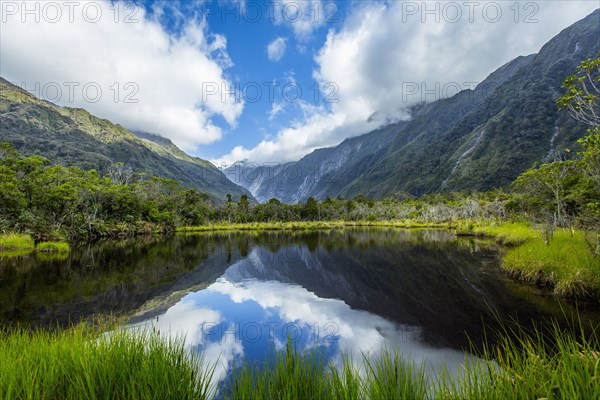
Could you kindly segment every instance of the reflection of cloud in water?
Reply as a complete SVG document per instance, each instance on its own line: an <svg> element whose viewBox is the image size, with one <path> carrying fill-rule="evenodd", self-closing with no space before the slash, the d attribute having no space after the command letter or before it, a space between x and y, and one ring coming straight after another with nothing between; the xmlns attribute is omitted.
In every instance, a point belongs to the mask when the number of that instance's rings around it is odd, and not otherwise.
<svg viewBox="0 0 600 400"><path fill-rule="evenodd" d="M280 329L288 324L298 328L298 345L304 348L318 344L323 349L326 357L339 364L342 350L357 363L361 363L361 352L376 356L383 348L396 349L404 356L418 362L424 361L432 369L446 364L450 372L456 371L456 367L464 362L464 354L454 350L433 348L419 342L420 330L416 327L400 325L368 312L352 309L341 300L321 298L300 286L273 281L247 280L235 283L221 277L207 289L188 295L164 314L146 323L174 336L186 336L186 346L203 354L205 362L210 364L218 361L215 378L223 378L235 360L239 361L244 357L250 360L263 360L271 348L281 349L285 343L288 331ZM263 331L258 340L255 326L271 326L270 331ZM249 325L252 329L246 330Z"/></svg>
<svg viewBox="0 0 600 400"><path fill-rule="evenodd" d="M431 367L446 365L451 369L464 362L464 353L450 349L436 349L419 342L420 330L416 327L400 325L365 311L353 310L341 300L320 298L300 286L280 283L275 281L244 281L236 284L221 278L207 289L226 294L236 303L251 301L258 303L264 309L274 310L283 323L290 322L307 326L334 327L336 333L328 339L335 339L338 348L359 362L361 353L376 355L383 349L396 349L405 356L419 362L424 361ZM332 328L325 332L320 332L320 343L327 345L333 342L323 337L333 332Z"/></svg>
<svg viewBox="0 0 600 400"><path fill-rule="evenodd" d="M199 308L188 296L169 309L164 314L138 325L142 327L149 326L159 331L161 335L168 335L173 338L185 338L185 346L191 350L197 350L201 354L204 365L209 366L216 365L213 377L213 386L230 370L235 359L241 360L244 353L242 343L233 336L227 336L218 342L210 342L206 336L205 324L219 324L223 319L219 312L209 308Z"/></svg>

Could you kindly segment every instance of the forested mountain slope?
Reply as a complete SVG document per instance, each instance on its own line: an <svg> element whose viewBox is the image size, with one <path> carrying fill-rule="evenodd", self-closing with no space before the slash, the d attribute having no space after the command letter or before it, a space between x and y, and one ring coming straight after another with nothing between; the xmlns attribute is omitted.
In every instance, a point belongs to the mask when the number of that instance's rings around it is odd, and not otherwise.
<svg viewBox="0 0 600 400"><path fill-rule="evenodd" d="M224 202L227 193L231 193L235 198L248 191L228 180L221 171L208 161L189 156L174 145L170 140L154 135L138 133L139 137L124 128L105 119L100 119L81 109L61 107L38 98L0 77L0 142L8 142L23 155L40 155L49 159L54 163L67 166L74 165L86 169L97 169L103 174L112 163L122 162L133 171L176 180L183 184L206 193L216 202Z"/></svg>

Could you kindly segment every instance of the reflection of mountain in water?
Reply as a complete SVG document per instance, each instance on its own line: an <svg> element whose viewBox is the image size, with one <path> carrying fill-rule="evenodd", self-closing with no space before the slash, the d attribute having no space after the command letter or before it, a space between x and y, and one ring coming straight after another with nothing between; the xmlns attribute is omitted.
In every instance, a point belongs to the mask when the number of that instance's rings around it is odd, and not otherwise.
<svg viewBox="0 0 600 400"><path fill-rule="evenodd" d="M483 323L494 324L494 313L503 318L510 316L525 320L542 318L541 314L507 289L499 271L494 250L478 248L476 244L454 239L449 233L430 231L403 231L373 230L368 232L343 231L326 234L315 233L319 245L310 248L308 244L290 242L272 250L260 245L253 248L248 257L229 267L223 276L232 283L247 280L271 280L298 284L322 298L339 298L352 308L366 310L399 323L423 327L423 339L433 345L457 347L468 346L466 331L473 339L483 336Z"/></svg>
<svg viewBox="0 0 600 400"><path fill-rule="evenodd" d="M517 295L499 271L495 250L470 240L457 239L447 232L427 230L365 229L344 229L324 232L245 232L145 238L104 243L74 249L66 260L45 260L31 256L0 260L0 321L4 323L22 322L48 326L64 325L98 313L127 314L135 322L163 314L188 293L201 291L221 277L232 283L251 281L276 281L301 287L321 299L340 299L352 309L367 311L397 323L420 327L422 339L431 345L457 348L467 346L466 331L477 343L482 336L484 323L494 323L493 311L503 320L518 316L521 322L545 317L532 304Z"/></svg>

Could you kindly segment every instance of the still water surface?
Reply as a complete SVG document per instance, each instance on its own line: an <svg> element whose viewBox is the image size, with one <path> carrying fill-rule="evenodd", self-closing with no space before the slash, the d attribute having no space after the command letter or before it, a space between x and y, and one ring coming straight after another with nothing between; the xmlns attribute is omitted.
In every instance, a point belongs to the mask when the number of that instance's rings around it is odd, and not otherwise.
<svg viewBox="0 0 600 400"><path fill-rule="evenodd" d="M218 360L217 376L226 373L243 359L261 361L293 339L297 348L316 348L331 361L339 361L342 352L360 359L361 353L376 354L383 348L392 348L417 361L424 360L433 370L442 363L452 370L463 364L470 337L475 345L483 343L484 329L515 320L525 325L562 315L561 306L555 299L539 296L530 289L509 281L499 270L498 248L488 242L456 237L448 232L431 230L364 229L346 229L326 232L295 233L289 232L201 234L143 238L102 243L74 249L69 256L32 255L25 257L0 259L0 323L5 324L23 323L35 326L65 325L96 314L127 314L130 327L149 326L165 335L185 336L188 348L204 354L206 362ZM585 312L583 318L598 321L597 313ZM562 304L566 314L572 313L572 306Z"/></svg>

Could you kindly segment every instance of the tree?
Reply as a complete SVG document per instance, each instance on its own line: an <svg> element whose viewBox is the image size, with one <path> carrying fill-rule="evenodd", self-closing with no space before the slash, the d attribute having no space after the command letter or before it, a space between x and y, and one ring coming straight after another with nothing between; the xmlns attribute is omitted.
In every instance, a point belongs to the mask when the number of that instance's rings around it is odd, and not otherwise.
<svg viewBox="0 0 600 400"><path fill-rule="evenodd" d="M582 169L592 184L589 191L584 180L580 186L584 190L579 190L580 197L586 200L580 220L591 231L586 233L586 237L594 254L600 255L600 113L600 52L598 58L585 60L578 66L577 73L566 78L563 85L567 90L566 94L557 100L560 109L568 109L572 117L577 120L591 126L588 130L589 136L579 140L583 148L582 158L577 165ZM594 237L590 239L588 233L593 233Z"/></svg>
<svg viewBox="0 0 600 400"><path fill-rule="evenodd" d="M132 183L132 180L135 174L133 170L122 162L118 162L111 165L108 170L108 175L115 183L125 185Z"/></svg>
<svg viewBox="0 0 600 400"><path fill-rule="evenodd" d="M560 109L568 109L572 117L577 120L593 127L600 127L600 52L599 57L595 59L589 59L585 60L578 66L576 74L567 77L562 85L567 89L567 93L557 100Z"/></svg>
<svg viewBox="0 0 600 400"><path fill-rule="evenodd" d="M28 203L24 195L20 189L19 182L15 171L7 167L0 165L0 215L8 219L15 219Z"/></svg>
<svg viewBox="0 0 600 400"><path fill-rule="evenodd" d="M246 194L242 194L239 199L237 207L238 211L237 213L238 221L241 222L247 222L249 218L250 214L250 203L247 195Z"/></svg>
<svg viewBox="0 0 600 400"><path fill-rule="evenodd" d="M302 211L302 215L303 219L308 220L318 220L319 218L319 206L318 201L312 196L307 199Z"/></svg>
<svg viewBox="0 0 600 400"><path fill-rule="evenodd" d="M600 128L595 128L591 133L591 134L583 138L578 141L584 150L581 155L582 157L580 165L588 177L594 181L600 191Z"/></svg>
<svg viewBox="0 0 600 400"><path fill-rule="evenodd" d="M565 199L568 194L570 188L576 184L579 177L577 173L576 163L572 161L564 161L541 165L539 168L533 168L526 171L522 174L514 181L513 186L516 190L521 192L528 196L528 201L535 204L535 207L544 210L548 204L553 204L552 218L552 222L555 226L567 224L568 220L565 210Z"/></svg>
<svg viewBox="0 0 600 400"><path fill-rule="evenodd" d="M226 197L227 199L226 204L225 206L228 217L228 223L231 223L231 219L233 211L233 204L232 195L228 193L227 193Z"/></svg>

